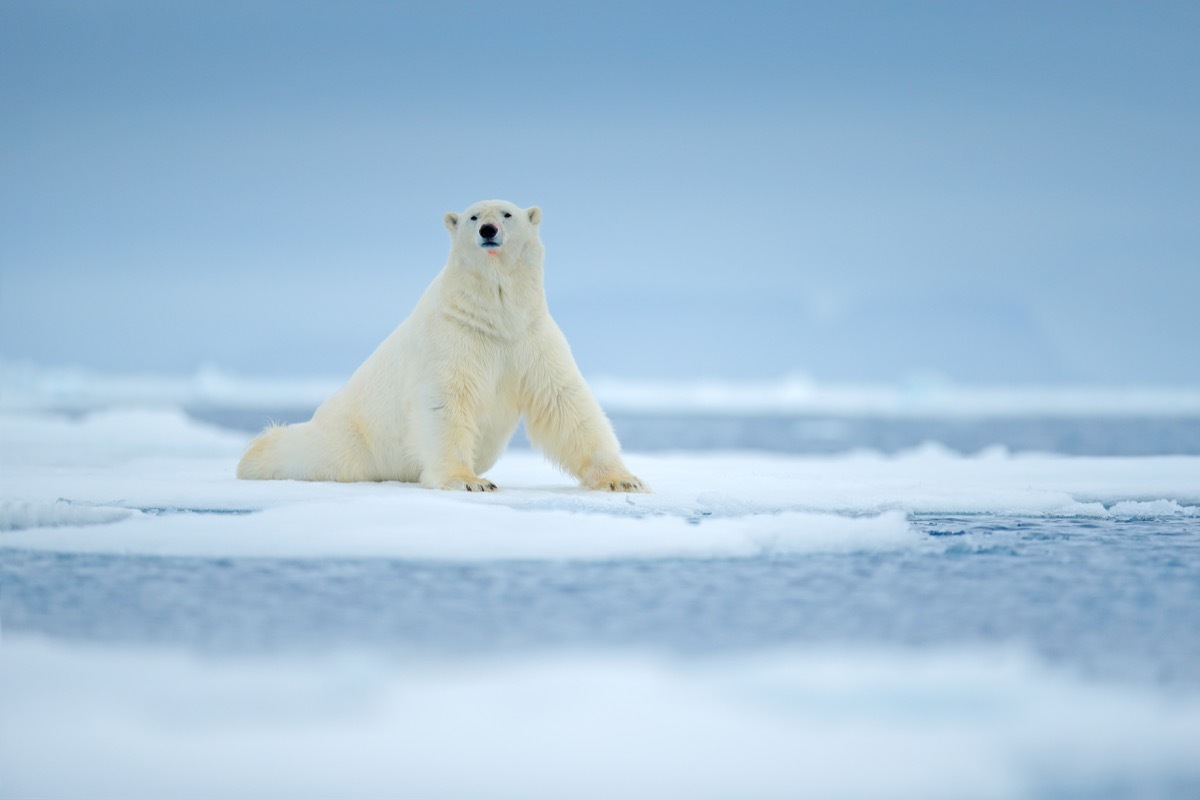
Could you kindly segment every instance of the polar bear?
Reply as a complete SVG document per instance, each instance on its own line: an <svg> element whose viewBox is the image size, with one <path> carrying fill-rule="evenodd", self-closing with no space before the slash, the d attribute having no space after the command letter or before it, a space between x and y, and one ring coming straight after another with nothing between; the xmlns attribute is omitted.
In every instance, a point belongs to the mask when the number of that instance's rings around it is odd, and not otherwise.
<svg viewBox="0 0 1200 800"><path fill-rule="evenodd" d="M496 485L481 476L496 462L523 417L529 438L553 462L591 489L631 492L649 491L625 466L613 428L579 372L565 337L549 313L543 286L543 246L539 238L540 208L522 209L508 201L485 201L443 218L453 240L447 264L422 295L411 315L395 329L353 374L346 385L320 406L309 422L271 427L250 443L237 468L238 478L331 481L405 481L431 488L494 492Z"/></svg>

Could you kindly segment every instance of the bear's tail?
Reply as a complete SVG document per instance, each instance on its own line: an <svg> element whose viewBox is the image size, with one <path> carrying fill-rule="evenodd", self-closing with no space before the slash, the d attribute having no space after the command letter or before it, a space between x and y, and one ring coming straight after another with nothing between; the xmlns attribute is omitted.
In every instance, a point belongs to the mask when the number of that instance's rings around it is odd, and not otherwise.
<svg viewBox="0 0 1200 800"><path fill-rule="evenodd" d="M323 446L323 438L310 421L291 425L272 425L250 443L238 465L236 474L239 479L273 480L280 479L305 480L335 480L336 476L326 463L329 454L327 448Z"/></svg>

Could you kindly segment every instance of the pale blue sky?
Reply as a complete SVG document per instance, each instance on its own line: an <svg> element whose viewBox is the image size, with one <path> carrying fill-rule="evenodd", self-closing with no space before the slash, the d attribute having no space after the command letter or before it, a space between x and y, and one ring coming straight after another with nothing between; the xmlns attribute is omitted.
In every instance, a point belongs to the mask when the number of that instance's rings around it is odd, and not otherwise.
<svg viewBox="0 0 1200 800"><path fill-rule="evenodd" d="M84 3L0 3L0 356L110 370L189 371L204 363L252 374L348 374L402 318L446 258L442 214L492 196L543 207L550 304L586 373L634 377L765 377L801 372L826 380L895 380L928 373L974 383L1080 382L1197 385L1200 303L1200 7L1193 3L741 3L735 4L411 3Z"/></svg>

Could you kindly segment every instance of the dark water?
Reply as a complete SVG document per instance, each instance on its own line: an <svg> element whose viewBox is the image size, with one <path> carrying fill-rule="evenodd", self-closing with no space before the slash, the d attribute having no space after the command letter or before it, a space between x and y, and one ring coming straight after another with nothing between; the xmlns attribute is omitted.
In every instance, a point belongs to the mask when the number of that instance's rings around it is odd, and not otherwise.
<svg viewBox="0 0 1200 800"><path fill-rule="evenodd" d="M1085 675L1177 689L1200 690L1200 518L1118 521L918 516L912 521L927 536L921 546L910 551L743 559L445 564L390 560L222 559L103 556L0 550L0 603L5 631L105 643L168 645L219 653L314 652L348 646L451 655L499 653L575 646L606 647L647 646L690 654L723 653L791 645L962 645L1016 643Z"/></svg>

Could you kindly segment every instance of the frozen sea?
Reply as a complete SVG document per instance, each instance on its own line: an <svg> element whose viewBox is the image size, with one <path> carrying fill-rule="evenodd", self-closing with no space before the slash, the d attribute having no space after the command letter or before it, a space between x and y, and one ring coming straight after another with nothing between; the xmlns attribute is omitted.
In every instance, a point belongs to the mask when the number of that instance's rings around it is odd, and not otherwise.
<svg viewBox="0 0 1200 800"><path fill-rule="evenodd" d="M502 489L490 495L443 494L400 484L346 485L236 482L232 473L241 448L265 419L303 419L330 386L324 382L244 381L210 371L185 379L104 377L6 366L0 373L0 797L635 797L1190 798L1200 796L1200 397L1195 392L970 390L934 385L829 388L803 383L669 386L596 381L636 471L656 491L631 497L581 491L518 441L489 475Z"/></svg>

